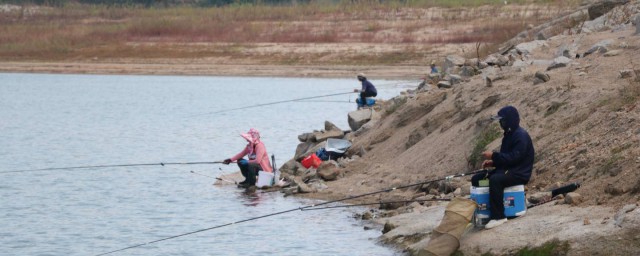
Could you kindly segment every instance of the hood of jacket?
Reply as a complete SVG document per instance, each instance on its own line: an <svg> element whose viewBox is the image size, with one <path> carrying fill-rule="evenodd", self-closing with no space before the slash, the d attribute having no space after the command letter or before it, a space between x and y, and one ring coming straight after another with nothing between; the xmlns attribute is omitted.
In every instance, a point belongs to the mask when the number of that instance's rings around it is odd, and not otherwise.
<svg viewBox="0 0 640 256"><path fill-rule="evenodd" d="M519 114L516 108L512 106L506 106L499 110L498 115L500 118L500 124L502 128L505 132L506 133L513 131L515 131L519 126L520 119Z"/></svg>

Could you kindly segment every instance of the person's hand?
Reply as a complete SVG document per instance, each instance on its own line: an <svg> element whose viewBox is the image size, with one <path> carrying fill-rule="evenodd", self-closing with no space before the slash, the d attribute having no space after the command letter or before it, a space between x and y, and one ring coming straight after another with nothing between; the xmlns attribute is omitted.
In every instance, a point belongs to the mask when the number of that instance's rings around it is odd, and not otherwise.
<svg viewBox="0 0 640 256"><path fill-rule="evenodd" d="M493 167L493 161L491 160L485 160L484 162L483 160L482 166L483 170L484 168Z"/></svg>
<svg viewBox="0 0 640 256"><path fill-rule="evenodd" d="M359 92L359 89L354 89L353 93L354 92L356 93Z"/></svg>
<svg viewBox="0 0 640 256"><path fill-rule="evenodd" d="M492 159L493 152L491 151L486 151L482 153L483 158L486 159Z"/></svg>
<svg viewBox="0 0 640 256"><path fill-rule="evenodd" d="M233 161L230 159L225 159L223 162L223 164L227 165Z"/></svg>

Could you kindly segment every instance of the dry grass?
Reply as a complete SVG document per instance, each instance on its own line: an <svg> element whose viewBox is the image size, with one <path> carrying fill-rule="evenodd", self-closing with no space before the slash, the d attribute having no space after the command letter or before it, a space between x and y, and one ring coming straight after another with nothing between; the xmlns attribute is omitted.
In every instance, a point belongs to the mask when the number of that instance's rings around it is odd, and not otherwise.
<svg viewBox="0 0 640 256"><path fill-rule="evenodd" d="M40 8L4 13L0 17L0 60L55 60L76 59L94 56L125 56L121 51L132 54L127 57L155 57L150 51L159 51L158 55L170 56L184 54L190 55L188 50L178 50L150 45L129 49L128 43L226 43L247 44L263 42L286 43L353 43L410 44L420 43L437 45L481 42L489 44L498 43L516 34L527 24L542 22L558 14L564 9L553 7L551 1L546 1L538 6L476 7L487 4L498 4L502 1L440 1L374 2L366 1L366 5L349 3L331 4L313 4L290 6L238 5L216 8L179 7L158 9L154 8L89 6L85 5L69 5L63 8ZM416 56L413 52L401 53L391 53L384 56L361 56L375 63L397 63ZM496 8L502 8L499 20L494 19ZM196 56L220 55L206 52ZM424 8L442 5L449 8ZM357 57L346 62L362 60ZM532 1L515 1L523 3Z"/></svg>

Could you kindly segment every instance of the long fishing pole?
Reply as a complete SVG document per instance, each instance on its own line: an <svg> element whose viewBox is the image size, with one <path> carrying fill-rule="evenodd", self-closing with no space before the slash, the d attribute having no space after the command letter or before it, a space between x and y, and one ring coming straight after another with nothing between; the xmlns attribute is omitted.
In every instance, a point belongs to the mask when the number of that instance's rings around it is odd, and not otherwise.
<svg viewBox="0 0 640 256"><path fill-rule="evenodd" d="M437 179L391 188L358 195L356 195L344 198L306 206L291 209L260 216L229 223L211 227L164 238L119 249L104 253L98 254L96 256L108 255L113 253L135 248L168 240L193 234L211 230L245 222L282 214L300 210L301 211L306 209L338 202L349 200L371 195L393 191L399 189L422 185L445 180L449 180L456 177L461 177L476 174L487 170L477 170L475 171L452 175Z"/></svg>
<svg viewBox="0 0 640 256"><path fill-rule="evenodd" d="M301 209L302 211L321 210L327 209L342 208L352 207L363 206L381 204L402 203L420 202L437 201L451 201L451 199L423 199L419 200L414 200L392 201L383 201L372 203L353 204L343 205L334 206L322 207L317 207L311 208Z"/></svg>
<svg viewBox="0 0 640 256"><path fill-rule="evenodd" d="M213 161L211 162L170 162L162 163L164 162L156 163L127 164L105 165L79 166L67 167L46 168L38 169L21 170L5 171L0 171L0 174L13 173L32 172L36 172L58 170L62 170L85 169L103 168L114 167L124 167L147 166L154 166L158 165L162 166L169 165L188 165L211 164L223 164L223 161Z"/></svg>
<svg viewBox="0 0 640 256"><path fill-rule="evenodd" d="M331 94L316 96L300 98L288 100L278 101L247 106L234 108L220 110L218 111L211 112L200 114L191 115L185 117L193 117L198 116L215 114L220 113L233 111L264 106L278 104L282 103L299 101L318 98L334 96L340 95L351 94L355 92L347 92L345 93L339 93Z"/></svg>

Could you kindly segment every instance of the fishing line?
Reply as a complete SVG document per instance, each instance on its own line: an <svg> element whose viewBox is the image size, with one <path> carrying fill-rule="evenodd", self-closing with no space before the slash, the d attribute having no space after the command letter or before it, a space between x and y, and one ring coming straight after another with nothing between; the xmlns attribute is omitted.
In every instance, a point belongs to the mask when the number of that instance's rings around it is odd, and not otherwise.
<svg viewBox="0 0 640 256"><path fill-rule="evenodd" d="M13 173L32 172L36 172L57 170L61 170L84 169L102 168L117 167L124 167L147 166L154 166L158 165L162 166L169 165L188 165L211 164L223 164L223 161L214 161L212 162L172 162L162 163L164 162L156 163L129 164L104 165L83 166L65 167L47 168L37 169L21 170L5 171L1 171L0 174Z"/></svg>
<svg viewBox="0 0 640 256"><path fill-rule="evenodd" d="M333 100L335 101L327 100L304 100L302 101L294 101L297 102L301 103L312 102L324 102L341 103L350 103L352 104L356 102L347 101L341 100L343 101Z"/></svg>
<svg viewBox="0 0 640 256"><path fill-rule="evenodd" d="M476 174L487 170L482 169L466 173L452 175L437 179L417 183L385 189L368 193L362 194L316 204L291 209L282 211L260 216L220 225L202 229L190 232L164 238L123 248L104 253L98 254L96 256L108 255L113 253L135 248L160 242L189 235L211 230L245 222L287 213L295 211L307 209L338 202L354 199L371 195L393 191L399 189L422 185L440 181L449 180L456 177L461 177Z"/></svg>
<svg viewBox="0 0 640 256"><path fill-rule="evenodd" d="M299 101L318 98L334 96L341 95L352 94L355 92L342 92L344 93L339 93L331 94L316 96L300 98L288 100L278 101L247 106L227 109L211 112L200 114L191 115L185 117L194 117L199 116L216 114L221 113L245 109L258 107L278 104L283 103Z"/></svg>
<svg viewBox="0 0 640 256"><path fill-rule="evenodd" d="M302 211L321 210L328 209L341 208L352 207L363 206L381 204L402 203L420 202L435 201L451 201L451 199L422 199L420 200L415 200L393 201L383 201L372 203L353 204L345 205L334 206L322 207L311 208L301 209Z"/></svg>
<svg viewBox="0 0 640 256"><path fill-rule="evenodd" d="M207 175L193 171L190 171L191 173L202 176L206 177L211 178L222 181L235 184L238 184L238 182L225 179L217 177L215 177Z"/></svg>

